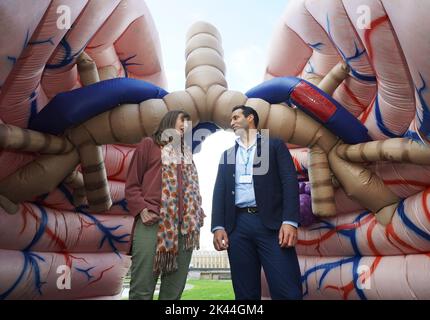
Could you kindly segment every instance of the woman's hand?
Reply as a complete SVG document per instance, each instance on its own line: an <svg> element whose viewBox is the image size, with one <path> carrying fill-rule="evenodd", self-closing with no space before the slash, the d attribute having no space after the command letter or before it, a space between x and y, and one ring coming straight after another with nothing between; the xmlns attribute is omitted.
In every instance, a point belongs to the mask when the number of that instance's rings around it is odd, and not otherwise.
<svg viewBox="0 0 430 320"><path fill-rule="evenodd" d="M148 226L152 225L156 223L160 220L160 216L157 214L151 211L148 211L147 207L140 212L140 217L142 221L143 224Z"/></svg>

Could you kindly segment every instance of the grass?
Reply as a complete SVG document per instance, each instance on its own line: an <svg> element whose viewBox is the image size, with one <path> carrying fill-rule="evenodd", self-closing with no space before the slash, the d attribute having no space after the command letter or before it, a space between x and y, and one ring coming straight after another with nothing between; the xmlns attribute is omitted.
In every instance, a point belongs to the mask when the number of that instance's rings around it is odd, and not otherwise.
<svg viewBox="0 0 430 320"><path fill-rule="evenodd" d="M234 295L231 280L188 280L187 283L193 285L193 288L190 289L183 292L181 300L234 300Z"/></svg>
<svg viewBox="0 0 430 320"><path fill-rule="evenodd" d="M187 280L187 284L194 286L189 290L184 290L182 295L181 300L234 300L234 294L232 285L231 280ZM158 295L154 295L154 300L158 300Z"/></svg>
<svg viewBox="0 0 430 320"><path fill-rule="evenodd" d="M182 295L181 300L234 300L234 294L232 285L231 280L210 280L188 279L186 284L194 286L191 288L183 291ZM154 300L158 300L158 295L154 295ZM127 300L127 298L122 298L123 300Z"/></svg>

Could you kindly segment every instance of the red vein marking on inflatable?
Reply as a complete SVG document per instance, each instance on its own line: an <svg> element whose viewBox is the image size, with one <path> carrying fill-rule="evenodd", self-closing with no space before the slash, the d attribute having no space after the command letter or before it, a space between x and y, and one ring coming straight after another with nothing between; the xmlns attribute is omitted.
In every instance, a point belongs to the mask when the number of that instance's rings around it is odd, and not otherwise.
<svg viewBox="0 0 430 320"><path fill-rule="evenodd" d="M67 249L67 247L64 241L47 225L46 224L45 231L43 231L47 234L55 244L58 245L61 251L66 251ZM30 209L29 211L30 215L34 217L37 223L40 223L40 217L36 215L36 214L33 209Z"/></svg>
<svg viewBox="0 0 430 320"><path fill-rule="evenodd" d="M84 261L87 265L88 263L88 262L85 258L79 257L77 257L71 254L68 255L68 256L73 259L78 260Z"/></svg>
<svg viewBox="0 0 430 320"><path fill-rule="evenodd" d="M55 241L55 242L60 248L60 253L64 255L65 257L66 264L70 267L71 267L72 257L73 259L82 260L88 264L88 262L83 258L79 258L72 255L71 255L67 249L67 247L63 240L56 235L47 225L45 231L45 232L51 239ZM37 222L40 222L40 217L37 216L32 209L30 209L26 208L29 213L35 218Z"/></svg>
<svg viewBox="0 0 430 320"><path fill-rule="evenodd" d="M54 243L60 247L60 251L59 253L63 255L65 259L66 263L66 265L70 268L72 265L72 260L75 259L81 259L87 263L87 261L83 258L78 258L70 254L64 241L54 232L47 226L45 228L45 233L51 238ZM33 216L38 223L40 222L40 217L39 217L35 214L34 210L30 208L30 210L25 204L24 206L27 212L32 216Z"/></svg>
<svg viewBox="0 0 430 320"><path fill-rule="evenodd" d="M122 158L119 165L119 168L116 173L114 173L108 176L109 179L115 179L115 177L119 175L122 171L123 172L125 166L125 162L130 152L134 151L134 149L131 149L126 152L126 153L124 152L120 149L115 146L112 146L121 153L123 157ZM107 154L107 150L106 148L106 152Z"/></svg>
<svg viewBox="0 0 430 320"><path fill-rule="evenodd" d="M300 174L304 174L304 171L303 171L301 166L298 160L293 156L292 159L293 157L293 161L296 168L296 171Z"/></svg>
<svg viewBox="0 0 430 320"><path fill-rule="evenodd" d="M88 228L93 226L97 224L94 222L90 222L86 220L85 219L82 215L79 215L79 219L82 226L82 228Z"/></svg>
<svg viewBox="0 0 430 320"><path fill-rule="evenodd" d="M366 121L368 117L374 106L374 101L375 103L376 96L375 96L370 104L367 108L361 115L359 119L362 124L364 124Z"/></svg>
<svg viewBox="0 0 430 320"><path fill-rule="evenodd" d="M87 49L85 50L98 48L102 46L103 46L103 44L99 44L99 45L92 46L88 46L84 49Z"/></svg>
<svg viewBox="0 0 430 320"><path fill-rule="evenodd" d="M27 225L27 214L25 213L29 212L29 210L25 204L23 204L23 211L22 209L21 213L23 220L23 225L19 233L21 236L22 234L25 230Z"/></svg>
<svg viewBox="0 0 430 320"><path fill-rule="evenodd" d="M370 42L370 37L372 32L376 30L376 27L380 26L383 22L388 21L388 16L386 15L383 16L371 22L370 28L365 30L364 35L365 43L367 47L367 50L370 62L372 65L373 67L373 59L372 46Z"/></svg>
<svg viewBox="0 0 430 320"><path fill-rule="evenodd" d="M94 222L90 222L84 219L84 217L80 214L78 214L78 218L82 226L82 228L88 228L95 225L97 224ZM42 205L46 208L50 209L54 211L58 211L58 208L54 207L52 204L48 204L44 202L42 202ZM80 228L79 233L80 233L78 237L80 238L82 234L83 230L81 229ZM66 208L63 210L73 210L73 208ZM100 222L105 222L104 220ZM63 209L62 207L61 209Z"/></svg>
<svg viewBox="0 0 430 320"><path fill-rule="evenodd" d="M383 180L383 182L387 185L410 185L417 186L426 187L430 185L430 183L414 180L405 179L405 180L396 179L394 180Z"/></svg>
<svg viewBox="0 0 430 320"><path fill-rule="evenodd" d="M386 226L386 236L389 242L404 254L406 253L403 249L398 246L391 241L390 236L396 240L400 245L413 251L414 252L425 253L425 252L410 245L401 239L396 233L395 233L392 222L390 224Z"/></svg>
<svg viewBox="0 0 430 320"><path fill-rule="evenodd" d="M81 257L77 257L69 253L63 253L63 254L65 258L66 264L70 269L72 266L73 259L74 260L79 260L84 261L87 265L88 263L86 259Z"/></svg>
<svg viewBox="0 0 430 320"><path fill-rule="evenodd" d="M44 207L48 209L55 210L61 209L68 210L67 208L61 207L64 203L63 202L53 203L49 203L44 200L42 200L38 203Z"/></svg>
<svg viewBox="0 0 430 320"><path fill-rule="evenodd" d="M332 285L328 285L323 288L325 289L335 289L335 290L343 292L343 299L346 300L351 292L355 289L354 280L350 281L347 285L340 287ZM382 258L382 256L377 256L373 262L370 268L370 272L362 272L359 276L357 281L361 281L362 284L366 282L367 279L369 279L376 269Z"/></svg>
<svg viewBox="0 0 430 320"><path fill-rule="evenodd" d="M71 267L72 265L72 260L75 259L82 260L86 263L88 262L83 258L79 258L72 255L71 255L67 249L67 247L63 240L58 237L47 225L45 228L45 233L59 246L61 251L59 253L63 255L65 259L67 267ZM29 213L30 215L34 217L37 222L40 222L40 217L37 216L32 208L28 208L27 205L23 204L25 211Z"/></svg>
<svg viewBox="0 0 430 320"><path fill-rule="evenodd" d="M427 204L427 197L430 193L430 188L429 188L425 190L422 197L422 204L424 211L425 215L430 222L430 212L429 208Z"/></svg>
<svg viewBox="0 0 430 320"><path fill-rule="evenodd" d="M319 238L310 240L298 240L298 244L305 245L310 245L317 244L317 247L319 247L319 244L329 238L338 231L341 230L352 230L358 228L367 223L373 219L374 219L374 216L369 214L358 222L345 224L337 226L333 229L328 231L324 235Z"/></svg>
<svg viewBox="0 0 430 320"><path fill-rule="evenodd" d="M358 99L351 90L344 82L343 85L345 89L346 94L357 104L358 104L362 111L365 111L367 107L366 105L365 105L361 102Z"/></svg>
<svg viewBox="0 0 430 320"><path fill-rule="evenodd" d="M96 223L94 222L89 222L86 220L84 218L81 214L78 214L78 218L83 228L87 228L96 225ZM42 205L46 208L50 209L54 211L58 211L58 208L50 204L43 202L42 201ZM71 210L72 208L71 209L67 209L67 208L63 210ZM105 222L105 220L104 220L100 222ZM79 231L82 232L82 229Z"/></svg>
<svg viewBox="0 0 430 320"><path fill-rule="evenodd" d="M375 217L370 223L370 224L367 230L367 240L370 248L375 256L380 256L381 254L377 249L372 238L372 234L377 222Z"/></svg>
<svg viewBox="0 0 430 320"><path fill-rule="evenodd" d="M101 272L98 278L89 283L88 283L87 287L88 286L97 282L100 281L103 276L103 274L114 267L114 265L112 265L112 266L106 269Z"/></svg>
<svg viewBox="0 0 430 320"><path fill-rule="evenodd" d="M392 223L391 223L387 225L385 229L385 234L388 241L401 252L404 254L406 252L396 244L394 243L390 237L390 234L396 241L401 242L402 240L395 234Z"/></svg>
<svg viewBox="0 0 430 320"><path fill-rule="evenodd" d="M49 209L55 210L62 207L60 206L64 204L64 202L51 202L48 204L49 203L45 201L47 200L42 200L44 201L40 201L40 203L42 206L47 207L49 206Z"/></svg>

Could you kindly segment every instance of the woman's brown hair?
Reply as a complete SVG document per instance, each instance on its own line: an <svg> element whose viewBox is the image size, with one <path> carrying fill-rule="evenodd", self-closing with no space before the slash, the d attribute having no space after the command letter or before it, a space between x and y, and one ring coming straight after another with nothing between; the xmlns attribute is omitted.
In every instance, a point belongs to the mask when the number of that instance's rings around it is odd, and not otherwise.
<svg viewBox="0 0 430 320"><path fill-rule="evenodd" d="M183 115L184 120L190 120L190 116L187 112L180 110L174 110L167 112L161 120L157 130L155 132L152 136L153 139L155 143L161 146L163 146L170 142L171 140L167 141L163 140L163 139L162 135L164 131L170 129L174 129L176 124L177 118L181 115Z"/></svg>

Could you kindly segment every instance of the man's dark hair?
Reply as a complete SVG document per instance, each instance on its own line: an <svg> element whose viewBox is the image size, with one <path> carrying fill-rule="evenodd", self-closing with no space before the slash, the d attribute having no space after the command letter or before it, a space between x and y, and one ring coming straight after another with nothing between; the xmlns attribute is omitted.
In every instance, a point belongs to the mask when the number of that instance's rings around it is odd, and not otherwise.
<svg viewBox="0 0 430 320"><path fill-rule="evenodd" d="M254 117L254 124L256 128L258 127L259 119L258 113L251 107L244 105L238 105L233 108L232 111L233 112L239 109L241 109L245 117L247 117L252 114Z"/></svg>

